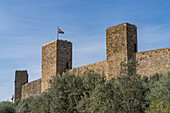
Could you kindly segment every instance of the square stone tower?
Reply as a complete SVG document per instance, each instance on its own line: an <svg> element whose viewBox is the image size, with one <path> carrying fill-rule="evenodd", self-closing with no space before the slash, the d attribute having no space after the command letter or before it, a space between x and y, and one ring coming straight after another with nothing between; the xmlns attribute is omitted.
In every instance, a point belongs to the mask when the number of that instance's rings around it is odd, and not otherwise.
<svg viewBox="0 0 170 113"><path fill-rule="evenodd" d="M16 69L15 76L15 97L14 97L16 102L16 100L20 100L22 95L21 94L22 86L27 83L28 83L28 74L26 70L21 70L23 71L17 70Z"/></svg>
<svg viewBox="0 0 170 113"><path fill-rule="evenodd" d="M136 26L131 24L125 23L124 24L116 25L118 26L111 27L106 30L106 40L107 52L108 70L108 76L118 76L120 71L120 63L123 61L127 62L129 60L133 58L134 59L136 58L137 46L137 30Z"/></svg>
<svg viewBox="0 0 170 113"><path fill-rule="evenodd" d="M60 40L57 39L47 44L42 47L42 77L41 88L41 92L42 92L49 88L49 81L52 77L53 76L58 75L56 74L61 74L67 70L73 69L72 68L72 43L68 41Z"/></svg>

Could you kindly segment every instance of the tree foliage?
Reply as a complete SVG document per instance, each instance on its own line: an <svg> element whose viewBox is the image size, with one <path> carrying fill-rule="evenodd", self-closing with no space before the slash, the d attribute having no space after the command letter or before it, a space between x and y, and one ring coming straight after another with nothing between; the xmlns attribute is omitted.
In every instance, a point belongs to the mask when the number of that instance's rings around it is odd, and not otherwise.
<svg viewBox="0 0 170 113"><path fill-rule="evenodd" d="M147 93L147 96L146 97L149 102L150 100L150 106L147 110L147 112L152 113L159 112L161 111L163 113L169 113L170 111L170 72L166 73L168 74L155 74L153 77L152 75L150 79L147 83L147 87L151 90Z"/></svg>
<svg viewBox="0 0 170 113"><path fill-rule="evenodd" d="M13 103L12 103L8 101L4 101L0 103L0 113L14 113L15 111L15 109Z"/></svg>

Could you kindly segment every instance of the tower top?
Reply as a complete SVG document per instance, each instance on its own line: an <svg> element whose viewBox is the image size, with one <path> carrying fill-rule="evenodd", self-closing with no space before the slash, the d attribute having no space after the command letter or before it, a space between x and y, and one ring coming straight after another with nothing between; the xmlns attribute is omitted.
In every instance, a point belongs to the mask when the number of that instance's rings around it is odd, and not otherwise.
<svg viewBox="0 0 170 113"><path fill-rule="evenodd" d="M16 72L27 72L27 70L16 70Z"/></svg>
<svg viewBox="0 0 170 113"><path fill-rule="evenodd" d="M71 41L59 39L55 39L57 40L54 40L48 43L43 45L44 46L46 46L52 43L60 41L69 43L73 43Z"/></svg>
<svg viewBox="0 0 170 113"><path fill-rule="evenodd" d="M123 23L115 26L109 27L106 29L110 29L114 27L125 26L132 25L130 26L134 26L137 27L133 24L127 23Z"/></svg>

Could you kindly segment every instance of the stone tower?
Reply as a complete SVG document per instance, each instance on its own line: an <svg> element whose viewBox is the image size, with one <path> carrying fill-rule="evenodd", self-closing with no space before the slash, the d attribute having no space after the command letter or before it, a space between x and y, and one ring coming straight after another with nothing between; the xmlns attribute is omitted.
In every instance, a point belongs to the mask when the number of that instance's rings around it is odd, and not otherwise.
<svg viewBox="0 0 170 113"><path fill-rule="evenodd" d="M21 70L23 71L17 70L16 69L15 76L15 101L19 99L20 101L21 97L21 94L22 86L27 83L28 83L28 74L26 70Z"/></svg>
<svg viewBox="0 0 170 113"><path fill-rule="evenodd" d="M134 59L136 58L137 46L137 29L135 25L127 24L129 23L125 23L123 24L108 28L106 31L106 40L107 52L108 70L108 76L115 76L119 75L120 67L120 65L121 61L125 61L125 62L133 58Z"/></svg>
<svg viewBox="0 0 170 113"><path fill-rule="evenodd" d="M42 47L42 77L41 88L41 92L42 92L49 88L49 80L50 80L52 76L54 76L59 73L60 74L61 74L67 70L72 69L72 43L67 41L57 39L47 44Z"/></svg>

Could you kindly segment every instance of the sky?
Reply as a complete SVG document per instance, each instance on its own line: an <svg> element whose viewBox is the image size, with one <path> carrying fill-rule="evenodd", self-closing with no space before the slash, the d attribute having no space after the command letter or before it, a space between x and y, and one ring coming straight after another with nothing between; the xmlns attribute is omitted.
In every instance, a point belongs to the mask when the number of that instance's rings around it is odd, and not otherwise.
<svg viewBox="0 0 170 113"><path fill-rule="evenodd" d="M165 48L170 47L170 0L0 0L0 101L10 100L14 92L14 88L15 70L27 70L29 75L29 82L41 78L41 51L43 45L52 41L56 39L56 29L58 25L66 34L58 36L60 39L72 41L73 45L73 67L77 67L97 62L102 61L106 59L106 29L113 26L127 22L136 25L138 30L138 51L145 51L154 49Z"/></svg>

